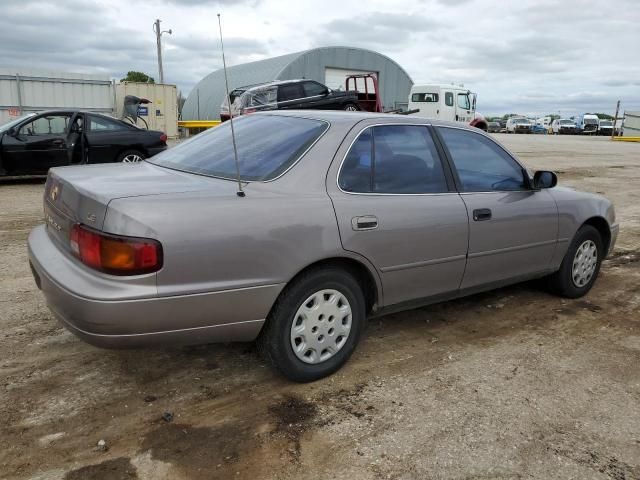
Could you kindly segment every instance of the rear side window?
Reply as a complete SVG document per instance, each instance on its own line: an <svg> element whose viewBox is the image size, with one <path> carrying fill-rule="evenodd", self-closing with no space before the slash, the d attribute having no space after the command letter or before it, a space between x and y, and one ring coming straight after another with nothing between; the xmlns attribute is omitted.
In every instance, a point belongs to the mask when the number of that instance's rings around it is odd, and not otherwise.
<svg viewBox="0 0 640 480"><path fill-rule="evenodd" d="M421 126L387 125L370 128L361 133L348 152L339 175L339 187L346 192L362 193L411 194L438 193L448 191L446 180L438 153L427 127Z"/></svg>
<svg viewBox="0 0 640 480"><path fill-rule="evenodd" d="M454 97L452 92L446 92L445 95L445 102L446 106L453 106L454 104Z"/></svg>
<svg viewBox="0 0 640 480"><path fill-rule="evenodd" d="M293 100L298 99L304 97L301 83L294 83L292 84L286 84L278 86L278 102Z"/></svg>
<svg viewBox="0 0 640 480"><path fill-rule="evenodd" d="M413 93L412 96L411 100L412 102L416 102L437 103L439 100L439 95L436 93Z"/></svg>
<svg viewBox="0 0 640 480"><path fill-rule="evenodd" d="M241 179L248 181L265 181L273 179L283 173L299 159L306 151L328 128L328 124L322 121L303 118L256 114L240 117L234 121ZM225 122L219 126L202 133L164 152L149 159L150 163L178 170L233 180L237 176L231 135L230 122Z"/></svg>
<svg viewBox="0 0 640 480"><path fill-rule="evenodd" d="M103 117L98 116L90 115L90 130L96 132L127 130L129 129L126 126L114 119L113 120Z"/></svg>
<svg viewBox="0 0 640 480"><path fill-rule="evenodd" d="M461 182L463 191L470 192L510 191L526 190L522 168L501 148L494 142L482 135L460 129L439 127L439 131L449 151Z"/></svg>

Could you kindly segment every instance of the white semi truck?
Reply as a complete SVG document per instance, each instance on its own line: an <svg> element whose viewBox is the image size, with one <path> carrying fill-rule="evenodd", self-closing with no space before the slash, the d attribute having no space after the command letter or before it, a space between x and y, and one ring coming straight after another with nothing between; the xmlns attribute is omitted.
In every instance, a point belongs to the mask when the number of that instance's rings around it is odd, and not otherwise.
<svg viewBox="0 0 640 480"><path fill-rule="evenodd" d="M469 124L486 131L488 127L488 123L482 115L476 112L476 102L477 94L461 86L436 84L413 85L410 91L408 107L409 111L418 110L414 115Z"/></svg>

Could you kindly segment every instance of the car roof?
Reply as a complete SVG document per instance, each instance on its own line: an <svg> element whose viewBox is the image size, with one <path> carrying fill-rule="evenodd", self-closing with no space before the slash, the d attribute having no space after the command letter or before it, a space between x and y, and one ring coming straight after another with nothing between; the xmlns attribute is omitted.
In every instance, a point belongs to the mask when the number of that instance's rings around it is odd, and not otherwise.
<svg viewBox="0 0 640 480"><path fill-rule="evenodd" d="M87 113L104 117L111 119L120 120L115 117L106 113L101 112L97 112L85 109L75 109L62 108L58 109L53 109L37 111L31 112L35 115L43 115L66 114L83 113Z"/></svg>
<svg viewBox="0 0 640 480"><path fill-rule="evenodd" d="M378 113L359 111L321 110L268 110L270 111L258 112L250 115L272 115L294 117L313 119L324 121L331 123L345 123L354 125L362 121L369 120L378 120L382 123L396 124L400 123L432 125L435 126L449 126L476 132L482 132L480 129L457 122L429 118L412 115L401 115L389 113Z"/></svg>
<svg viewBox="0 0 640 480"><path fill-rule="evenodd" d="M270 87L286 84L294 83L298 83L306 81L316 81L309 79L292 79L290 80L278 80L255 85L249 87L251 88L246 88L245 92L251 92Z"/></svg>

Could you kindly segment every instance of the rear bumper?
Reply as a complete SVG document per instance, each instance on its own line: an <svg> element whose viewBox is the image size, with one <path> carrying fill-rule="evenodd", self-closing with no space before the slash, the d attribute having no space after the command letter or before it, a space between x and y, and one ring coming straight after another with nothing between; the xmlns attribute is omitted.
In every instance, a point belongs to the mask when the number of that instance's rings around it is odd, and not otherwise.
<svg viewBox="0 0 640 480"><path fill-rule="evenodd" d="M149 156L150 157L151 157L166 150L169 147L165 146L160 146L162 147L155 147L149 148L147 149Z"/></svg>
<svg viewBox="0 0 640 480"><path fill-rule="evenodd" d="M46 298L48 306L58 320L70 331L88 343L105 348L122 348L166 344L195 344L254 340L259 333L267 315L284 285L280 284L185 295L139 298L129 298L140 292L139 288L120 284L120 292L114 296L112 283L119 281L111 276L95 273L87 286L87 293L73 291L65 285L65 278L76 277L76 270L86 277L88 269L78 263L59 250L48 236L43 224L32 231L28 239L29 259L36 282ZM109 291L109 299L94 297L103 289Z"/></svg>

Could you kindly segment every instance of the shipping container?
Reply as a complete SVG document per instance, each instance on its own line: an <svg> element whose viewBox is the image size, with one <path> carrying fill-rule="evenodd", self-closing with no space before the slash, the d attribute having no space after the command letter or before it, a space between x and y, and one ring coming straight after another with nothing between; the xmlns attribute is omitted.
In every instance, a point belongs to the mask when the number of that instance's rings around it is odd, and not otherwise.
<svg viewBox="0 0 640 480"><path fill-rule="evenodd" d="M138 113L141 118L145 120L150 130L158 130L163 132L170 138L177 138L178 134L178 124L177 89L175 85L131 82L123 82L116 85L116 107L118 119L123 117L124 103L125 96L130 95L149 100L151 103L141 105ZM139 127L144 124L138 122Z"/></svg>
<svg viewBox="0 0 640 480"><path fill-rule="evenodd" d="M49 71L11 67L0 67L0 125L24 114L51 109L65 108L80 109L110 114L114 114L115 85L108 77L76 73Z"/></svg>

